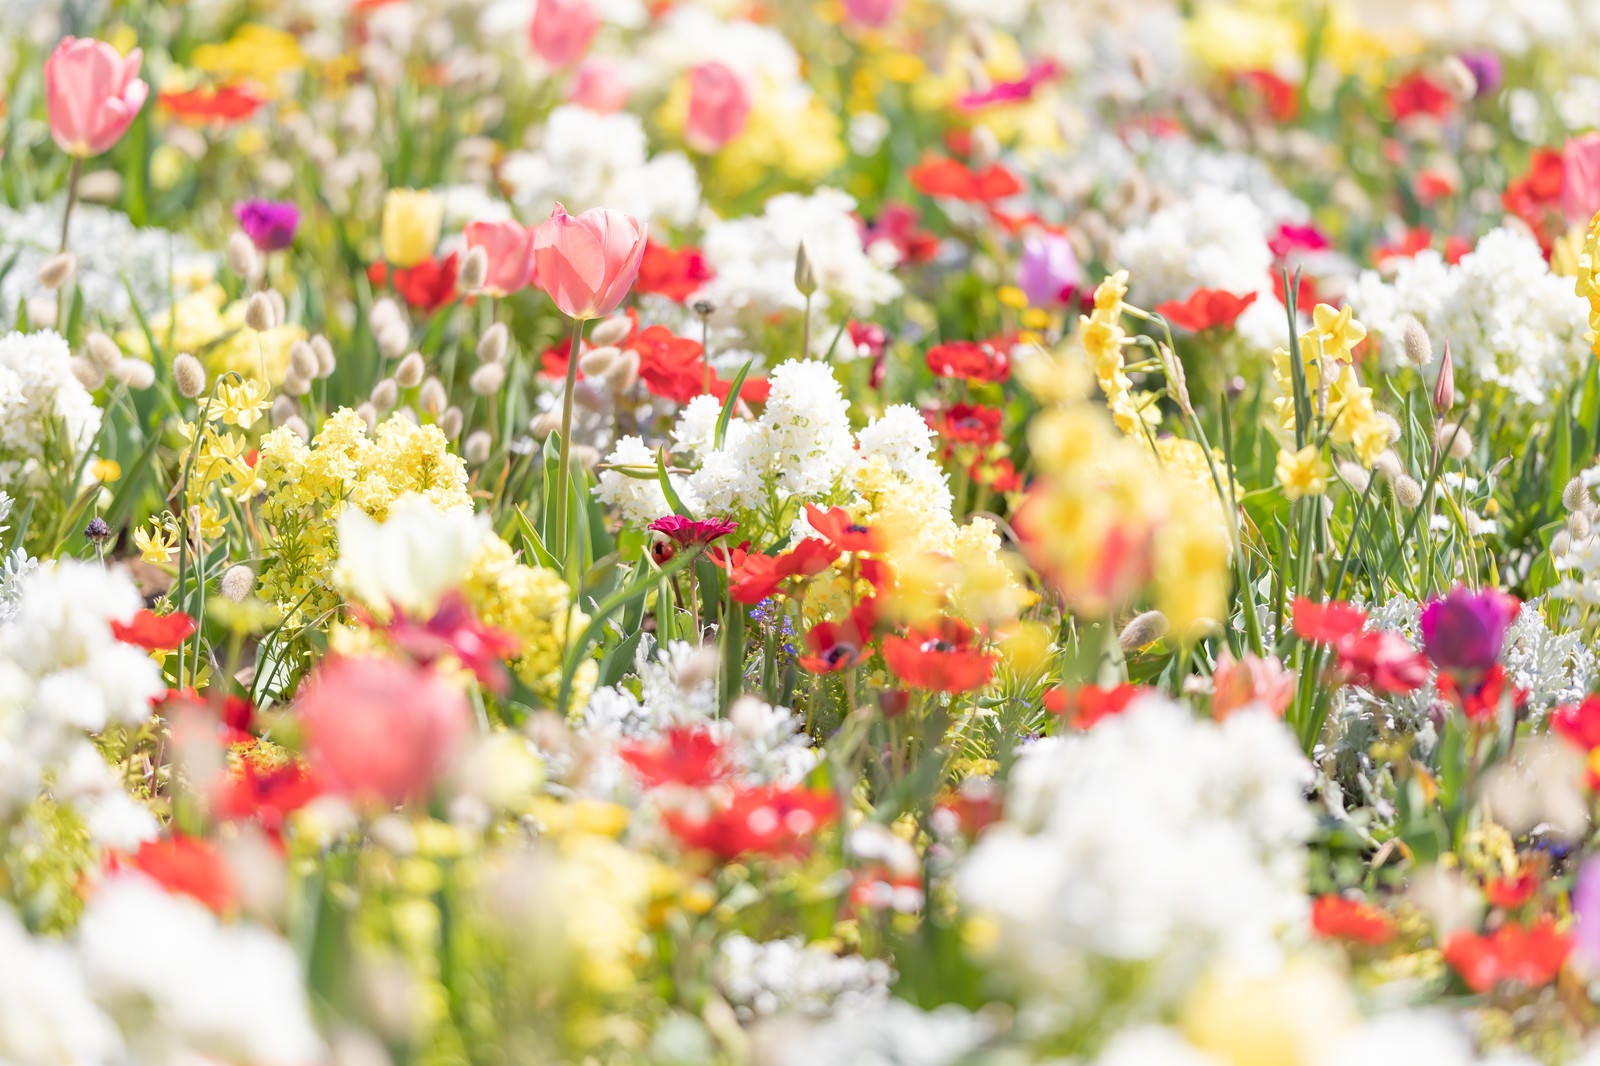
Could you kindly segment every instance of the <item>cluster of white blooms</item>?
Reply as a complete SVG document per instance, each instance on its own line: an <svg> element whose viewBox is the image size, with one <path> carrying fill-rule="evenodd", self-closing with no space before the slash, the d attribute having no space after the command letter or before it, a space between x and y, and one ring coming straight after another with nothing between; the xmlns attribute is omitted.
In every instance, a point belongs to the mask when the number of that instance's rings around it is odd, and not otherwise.
<svg viewBox="0 0 1600 1066"><path fill-rule="evenodd" d="M787 37L777 28L738 18L723 18L703 4L678 4L660 20L650 36L641 44L637 60L626 68L640 86L661 88L686 70L701 63L713 61L725 63L754 82L784 88L802 84L800 57Z"/></svg>
<svg viewBox="0 0 1600 1066"><path fill-rule="evenodd" d="M1400 263L1393 281L1387 282L1374 272L1362 272L1348 296L1357 318L1381 339L1382 362L1391 368L1405 365L1403 335L1408 318L1416 318L1439 346L1448 339L1452 347L1458 394L1471 396L1472 386L1495 386L1533 413L1545 412L1591 357L1586 341L1587 303L1575 294L1571 279L1553 275L1534 239L1509 227L1488 232L1455 266L1446 265L1436 252L1426 251Z"/></svg>
<svg viewBox="0 0 1600 1066"><path fill-rule="evenodd" d="M1035 6L1033 0L938 0L940 6L944 8L952 19L983 21L1004 29L1015 29L1021 26ZM1041 5L1048 8L1053 5Z"/></svg>
<svg viewBox="0 0 1600 1066"><path fill-rule="evenodd" d="M962 1062L983 1061L975 1057L992 1036L992 1026L979 1016L949 1003L928 1012L900 999L890 998L873 1005L837 1011L826 1020L811 1025L787 1024L783 1018L755 1031L757 1060L779 1066L815 1066L822 1063L858 1066L954 1066Z"/></svg>
<svg viewBox="0 0 1600 1066"><path fill-rule="evenodd" d="M635 476L657 470L658 456L639 436L629 435L618 439L613 449L605 458L607 469L600 471L596 496L622 519L624 523L640 528L673 511L657 476ZM674 490L681 494L686 488L677 475L671 475ZM627 473L615 468L627 468Z"/></svg>
<svg viewBox="0 0 1600 1066"><path fill-rule="evenodd" d="M1278 938L1303 923L1306 903L1304 845L1314 823L1302 793L1312 771L1281 722L1265 713L1242 712L1221 723L1198 719L1185 707L1158 697L1146 697L1082 735L1041 740L1028 746L1013 773L1004 822L988 831L961 865L955 882L962 901L997 924L995 951L1022 992L1041 995L1040 1008L1094 1014L1111 986L1093 976L1098 965L1138 965L1149 1002L1126 1005L1132 1009L1167 1007L1204 968L1223 959L1249 966L1270 965L1279 958ZM1187 875L1198 868L1207 872L1200 880Z"/></svg>
<svg viewBox="0 0 1600 1066"><path fill-rule="evenodd" d="M892 971L885 961L853 955L838 955L818 945L808 945L799 937L759 942L737 933L721 940L713 967L715 982L742 1020L785 1014L823 1016L835 1010L848 1010L886 999Z"/></svg>
<svg viewBox="0 0 1600 1066"><path fill-rule="evenodd" d="M14 491L60 490L71 485L79 461L93 445L100 429L101 413L90 395L70 370L70 351L64 339L50 330L26 334L12 333L0 339L0 484Z"/></svg>
<svg viewBox="0 0 1600 1066"><path fill-rule="evenodd" d="M117 1029L93 1001L74 952L66 944L29 936L10 910L0 906L0 954L7 962L0 970L0 1061L19 1064L70 1063L108 1063L118 1061L124 1049Z"/></svg>
<svg viewBox="0 0 1600 1066"><path fill-rule="evenodd" d="M1593 46L1600 33L1600 11L1587 4L1574 4L1566 0L1445 0L1441 3L1419 4L1411 8L1413 23L1420 32L1440 45L1457 48L1485 47L1510 56L1521 56L1538 47L1577 52Z"/></svg>
<svg viewBox="0 0 1600 1066"><path fill-rule="evenodd" d="M14 619L0 630L0 772L0 812L33 798L45 771L68 756L75 742L114 723L137 724L149 717L151 700L165 690L158 667L143 650L115 639L110 622L129 620L141 606L141 598L125 572L65 559L26 575L20 582L20 599Z"/></svg>
<svg viewBox="0 0 1600 1066"><path fill-rule="evenodd" d="M21 579L38 567L37 561L19 544L0 557L0 624L8 622L15 616L21 598ZM0 537L10 531L8 521L14 509L15 499L4 491L0 491Z"/></svg>
<svg viewBox="0 0 1600 1066"><path fill-rule="evenodd" d="M809 195L786 193L768 199L761 215L713 222L707 229L702 245L707 262L716 275L695 297L708 300L714 307L713 322L720 325L747 324L753 331L772 313L803 310L806 301L795 285L796 256L803 241L818 288L812 303L814 316L835 304L851 314L864 315L901 295L901 283L863 247L854 198L839 190L821 187ZM813 329L813 341L820 349L831 341L829 330Z"/></svg>
<svg viewBox="0 0 1600 1066"><path fill-rule="evenodd" d="M1144 223L1124 231L1117 243L1115 256L1118 265L1129 270L1133 298L1147 306L1169 300L1182 300L1199 288L1220 289L1240 296L1270 288L1270 273L1273 257L1267 243L1268 219L1248 194L1201 186L1181 201L1158 211Z"/></svg>
<svg viewBox="0 0 1600 1066"><path fill-rule="evenodd" d="M70 248L77 261L72 283L81 294L85 304L104 322L131 321L130 290L140 309L148 314L169 305L175 280L179 296L188 291L183 281L192 275L209 275L215 268L215 259L197 251L189 239L158 228L136 228L125 214L90 204L78 204L72 214ZM11 265L0 276L0 319L14 320L21 301L48 296L36 283L40 268L58 251L63 202L56 201L11 208L0 204L0 245Z"/></svg>
<svg viewBox="0 0 1600 1066"><path fill-rule="evenodd" d="M267 929L241 922L225 924L201 904L186 896L171 895L140 875L118 875L96 889L77 932L79 960L94 997L121 1025L135 1062L183 1062L189 1057L256 1063L265 1066L295 1066L323 1060L323 1044L310 1018L299 959L288 943Z"/></svg>
<svg viewBox="0 0 1600 1066"><path fill-rule="evenodd" d="M688 158L678 151L648 155L648 140L639 117L625 112L601 114L573 105L558 106L544 123L538 148L509 154L500 168L500 177L512 188L512 198L525 218L544 219L558 200L572 213L601 206L630 213L653 227L680 227L693 222L700 199L699 181Z"/></svg>
<svg viewBox="0 0 1600 1066"><path fill-rule="evenodd" d="M1535 1066L1536 1060L1513 1050L1504 1050L1479 1057L1462 1023L1443 1011L1413 1010L1379 1014L1353 1029L1327 1049L1326 1066L1357 1066L1377 1062L1426 1062L1433 1066ZM1595 1066L1593 1059L1585 1058L1574 1066Z"/></svg>
<svg viewBox="0 0 1600 1066"><path fill-rule="evenodd" d="M339 556L332 576L340 591L377 611L396 609L417 617L430 616L446 592L459 588L465 579L473 559L488 530L488 516L475 515L469 506L443 511L421 493L405 493L390 506L386 519L380 523L355 506L348 507L338 518Z"/></svg>

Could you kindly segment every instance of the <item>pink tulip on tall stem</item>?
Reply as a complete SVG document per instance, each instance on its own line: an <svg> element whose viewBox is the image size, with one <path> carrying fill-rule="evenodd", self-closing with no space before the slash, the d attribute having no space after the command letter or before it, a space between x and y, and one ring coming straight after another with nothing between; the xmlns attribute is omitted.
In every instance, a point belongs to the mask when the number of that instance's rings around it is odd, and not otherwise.
<svg viewBox="0 0 1600 1066"><path fill-rule="evenodd" d="M611 313L622 302L635 281L648 236L640 221L622 212L599 207L571 217L558 202L550 218L536 228L533 234L534 275L537 283L574 322L563 400L553 543L549 547L556 558L564 558L567 550L568 497L570 489L570 441L576 377L584 323Z"/></svg>

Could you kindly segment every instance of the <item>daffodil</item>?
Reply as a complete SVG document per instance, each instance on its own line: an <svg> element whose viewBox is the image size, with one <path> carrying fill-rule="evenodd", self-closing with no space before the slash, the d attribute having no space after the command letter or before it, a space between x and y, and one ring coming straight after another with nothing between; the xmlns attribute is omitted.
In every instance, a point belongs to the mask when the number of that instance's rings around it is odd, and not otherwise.
<svg viewBox="0 0 1600 1066"><path fill-rule="evenodd" d="M263 416L268 406L268 386L252 377L241 380L222 383L218 388L215 401L222 421L248 431Z"/></svg>
<svg viewBox="0 0 1600 1066"><path fill-rule="evenodd" d="M135 546L139 551L144 562L160 565L170 563L177 549L178 543L177 535L170 522L158 517L152 518L148 527L141 527L135 530L133 538Z"/></svg>
<svg viewBox="0 0 1600 1066"><path fill-rule="evenodd" d="M1294 500L1309 496L1319 496L1325 494L1331 469L1318 446L1308 445L1296 451L1280 450L1275 469L1275 474L1287 499Z"/></svg>

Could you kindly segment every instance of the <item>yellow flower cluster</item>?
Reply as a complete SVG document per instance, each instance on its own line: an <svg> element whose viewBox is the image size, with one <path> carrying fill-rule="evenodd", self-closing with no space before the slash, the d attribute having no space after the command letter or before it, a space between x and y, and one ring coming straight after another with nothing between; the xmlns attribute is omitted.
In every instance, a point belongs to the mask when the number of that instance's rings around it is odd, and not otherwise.
<svg viewBox="0 0 1600 1066"><path fill-rule="evenodd" d="M216 376L230 372L257 379L265 372L269 384L282 384L288 372L291 347L308 336L302 326L287 323L261 333L245 328L246 300L229 301L220 285L210 284L180 299L172 308L149 317L150 336L168 347L171 352L191 352L201 359L210 375ZM118 336L119 343L129 355L150 361L154 358L143 330L131 329Z"/></svg>
<svg viewBox="0 0 1600 1066"><path fill-rule="evenodd" d="M1600 355L1600 212L1591 221L1584 235L1578 255L1575 273L1577 294L1588 301L1590 330L1586 337L1596 355Z"/></svg>
<svg viewBox="0 0 1600 1066"><path fill-rule="evenodd" d="M553 704L559 693L563 652L570 634L576 636L588 623L588 616L571 607L568 587L556 571L519 564L511 547L491 533L476 554L462 591L480 622L511 634L518 642L518 656L513 664L518 676L537 697ZM592 661L583 663L574 680L574 705L583 706L594 683L597 667Z"/></svg>
<svg viewBox="0 0 1600 1066"><path fill-rule="evenodd" d="M1317 419L1329 428L1329 440L1336 445L1348 445L1363 465L1370 467L1394 440L1394 425L1376 411L1372 389L1362 385L1353 364L1353 349L1366 337L1366 329L1351 317L1351 308L1338 310L1321 303L1313 311L1314 327L1300 336L1300 351L1306 387ZM1283 394L1273 400L1281 428L1291 432L1296 426L1292 357L1282 347L1273 353L1274 377Z"/></svg>
<svg viewBox="0 0 1600 1066"><path fill-rule="evenodd" d="M257 23L249 23L239 27L227 42L202 44L194 50L190 66L222 82L247 81L260 93L270 98L277 96L283 76L300 71L305 66L305 58L294 35L283 30Z"/></svg>
<svg viewBox="0 0 1600 1066"><path fill-rule="evenodd" d="M1126 372L1122 349L1134 342L1122 327L1123 301L1127 292L1127 271L1119 271L1104 279L1095 291L1093 314L1080 317L1079 337L1118 427L1131 436L1140 434L1142 420L1155 420L1155 407L1149 404L1142 410Z"/></svg>

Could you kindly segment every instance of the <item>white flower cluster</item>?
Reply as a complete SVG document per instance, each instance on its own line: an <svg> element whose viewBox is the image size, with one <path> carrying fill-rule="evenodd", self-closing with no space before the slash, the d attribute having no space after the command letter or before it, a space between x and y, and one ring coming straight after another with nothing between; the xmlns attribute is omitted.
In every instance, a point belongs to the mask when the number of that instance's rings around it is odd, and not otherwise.
<svg viewBox="0 0 1600 1066"><path fill-rule="evenodd" d="M768 199L761 215L710 223L701 246L715 277L701 289L696 298L709 300L715 309L712 322L719 325L744 324L752 331L772 313L803 310L806 301L795 285L796 254L803 240L818 288L811 307L820 322L823 311L834 304L851 314L865 315L902 294L901 283L863 247L854 198L836 189L820 188L808 195L787 192ZM821 348L832 339L827 329L813 329L813 342Z"/></svg>
<svg viewBox="0 0 1600 1066"><path fill-rule="evenodd" d="M1181 201L1156 212L1145 223L1124 231L1116 245L1116 264L1129 270L1133 298L1147 306L1165 301L1185 299L1198 288L1221 289L1239 296L1266 290L1270 297L1270 273L1273 257L1267 242L1268 220L1250 196L1207 186L1198 188Z"/></svg>
<svg viewBox="0 0 1600 1066"><path fill-rule="evenodd" d="M1441 1010L1409 1010L1377 1015L1353 1029L1329 1048L1324 1066L1357 1066L1377 1062L1407 1063L1426 1062L1433 1066L1535 1066L1536 1060L1515 1051L1505 1050L1480 1057L1475 1051L1463 1025ZM1597 1066L1591 1057L1585 1057L1574 1066Z"/></svg>
<svg viewBox="0 0 1600 1066"><path fill-rule="evenodd" d="M721 940L713 967L717 986L743 1020L791 1013L819 1017L836 1010L847 1010L879 1002L886 998L892 971L885 961L853 955L838 955L820 946L806 944L799 936L760 943L737 933Z"/></svg>
<svg viewBox="0 0 1600 1066"><path fill-rule="evenodd" d="M83 738L116 723L135 725L149 717L151 700L165 690L158 668L142 650L115 639L109 623L129 620L142 604L138 593L124 571L65 560L26 575L20 582L20 599L15 618L0 630L0 812L32 799L46 770L60 763Z"/></svg>
<svg viewBox="0 0 1600 1066"><path fill-rule="evenodd" d="M71 372L69 347L59 335L49 330L26 334L12 333L0 339L0 485L15 491L60 490L71 485L79 461L93 445L100 429L101 413L86 389Z"/></svg>
<svg viewBox="0 0 1600 1066"><path fill-rule="evenodd" d="M1446 0L1442 2L1412 6L1414 24L1422 33L1440 45L1457 48L1490 48L1509 56L1521 56L1538 46L1576 54L1592 47L1600 36L1600 11L1587 4L1573 4L1565 0Z"/></svg>
<svg viewBox="0 0 1600 1066"><path fill-rule="evenodd" d="M1435 252L1426 251L1401 262L1391 283L1371 271L1363 272L1348 295L1357 318L1381 339L1382 362L1391 368L1405 365L1403 334L1408 317L1416 319L1440 347L1447 339L1452 347L1458 394L1470 395L1472 386L1498 386L1532 414L1548 411L1561 390L1572 381L1588 360L1586 301L1576 295L1571 280L1552 274L1536 242L1521 232L1502 227L1486 234L1472 251L1451 267Z"/></svg>
<svg viewBox="0 0 1600 1066"><path fill-rule="evenodd" d="M638 61L626 69L645 87L663 87L687 70L703 62L716 61L725 63L748 78L780 89L803 84L799 54L780 30L741 18L725 18L701 4L679 4L659 20L657 27L641 45Z"/></svg>
<svg viewBox="0 0 1600 1066"><path fill-rule="evenodd" d="M557 106L546 121L537 150L510 153L500 168L500 177L512 188L512 197L524 218L543 220L558 200L572 213L601 206L629 213L653 227L681 227L693 222L700 199L699 182L688 158L678 151L648 155L648 140L639 117L625 112L599 114L574 105Z"/></svg>
<svg viewBox="0 0 1600 1066"><path fill-rule="evenodd" d="M131 320L130 290L140 309L149 314L170 304L176 277L214 271L216 260L198 251L189 239L158 228L136 228L124 213L81 202L73 211L69 246L77 261L72 283L95 315L103 321L120 324ZM58 251L63 202L57 201L12 208L0 204L0 264L16 256L0 277L0 319L14 320L21 301L46 296L36 280L41 267ZM179 283L178 296L187 290Z"/></svg>
<svg viewBox="0 0 1600 1066"><path fill-rule="evenodd" d="M93 1001L82 970L72 949L65 944L30 936L9 909L0 906L0 955L8 963L0 969L0 1061L19 1064L48 1063L107 1063L115 1061L123 1050L121 1038L115 1026Z"/></svg>
<svg viewBox="0 0 1600 1066"><path fill-rule="evenodd" d="M991 1027L983 1018L949 1003L928 1012L900 999L890 998L871 1006L838 1011L825 1021L810 1025L789 1025L780 1020L756 1031L757 1060L779 1066L814 1066L825 1063L840 1066L953 1066L970 1060L992 1036Z"/></svg>
<svg viewBox="0 0 1600 1066"><path fill-rule="evenodd" d="M14 619L20 603L22 578L37 568L37 560L31 557L22 546L18 545L0 557L0 625ZM8 521L14 509L15 499L5 492L0 490L0 536L10 531Z"/></svg>
<svg viewBox="0 0 1600 1066"><path fill-rule="evenodd" d="M1095 1001L1110 986L1093 976L1096 965L1141 966L1141 985L1154 1002L1127 1005L1134 1009L1166 1007L1207 966L1225 959L1246 966L1269 965L1279 957L1278 938L1302 923L1306 906L1304 845L1314 821L1302 794L1312 771L1281 722L1264 713L1244 712L1219 723L1197 719L1185 706L1150 696L1082 735L1041 740L1027 748L1012 777L1006 820L986 833L958 869L956 884L963 903L997 922L996 950L1022 991L1041 997L1040 1009L1092 1013L1108 1005Z"/></svg>

